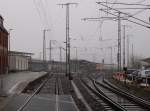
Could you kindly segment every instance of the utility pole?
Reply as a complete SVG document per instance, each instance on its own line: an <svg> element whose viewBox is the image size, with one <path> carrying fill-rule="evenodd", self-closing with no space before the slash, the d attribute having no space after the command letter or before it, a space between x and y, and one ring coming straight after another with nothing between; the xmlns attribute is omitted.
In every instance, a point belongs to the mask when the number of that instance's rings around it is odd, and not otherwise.
<svg viewBox="0 0 150 111"><path fill-rule="evenodd" d="M10 41L11 35L11 31L15 29L9 29L8 35L9 33L8 37L9 35L8 39L10 40L8 40L9 44L8 43L9 47L9 49L8 47L10 53L11 48L10 50L11 46L9 45L11 45Z"/></svg>
<svg viewBox="0 0 150 111"><path fill-rule="evenodd" d="M76 49L76 57L75 68L75 72L77 72L78 60L78 56L77 47L73 47Z"/></svg>
<svg viewBox="0 0 150 111"><path fill-rule="evenodd" d="M46 45L45 34L46 30L43 30L43 61L47 60L46 59L45 54L46 56L46 49L45 51Z"/></svg>
<svg viewBox="0 0 150 111"><path fill-rule="evenodd" d="M134 68L134 55L133 48L134 48L132 43L132 68Z"/></svg>
<svg viewBox="0 0 150 111"><path fill-rule="evenodd" d="M123 67L126 67L126 26L128 29L129 25L123 25ZM128 63L129 51L129 38L127 36L127 66L130 66L128 65L129 61Z"/></svg>
<svg viewBox="0 0 150 111"><path fill-rule="evenodd" d="M49 29L44 29L43 32L43 61L46 61L46 39L45 34L46 36L46 31L49 31Z"/></svg>
<svg viewBox="0 0 150 111"><path fill-rule="evenodd" d="M42 52L39 52L39 60L42 60Z"/></svg>
<svg viewBox="0 0 150 111"><path fill-rule="evenodd" d="M111 65L113 64L113 60L112 51L112 47L108 47L110 48L110 59L111 63L110 61Z"/></svg>
<svg viewBox="0 0 150 111"><path fill-rule="evenodd" d="M69 33L70 29L69 26L70 20L69 16L70 17L69 13L70 15L69 10L70 12L70 5L76 5L79 3L67 3L65 4L57 4L59 5L63 6L61 7L66 6L66 76L69 76L69 80L72 80L71 73L71 68L70 63L71 65L70 60L70 31Z"/></svg>
<svg viewBox="0 0 150 111"><path fill-rule="evenodd" d="M118 14L118 71L121 71L121 21L120 17L121 13L119 11Z"/></svg>
<svg viewBox="0 0 150 111"><path fill-rule="evenodd" d="M49 60L51 63L52 59L52 40L50 40L49 45Z"/></svg>
<svg viewBox="0 0 150 111"><path fill-rule="evenodd" d="M53 68L52 67L52 40L50 40L49 43L49 55L50 67L51 72Z"/></svg>
<svg viewBox="0 0 150 111"><path fill-rule="evenodd" d="M124 68L126 63L125 62L126 59L125 58L125 44L126 32L126 25L123 25L123 32L124 30L123 39L123 66Z"/></svg>
<svg viewBox="0 0 150 111"><path fill-rule="evenodd" d="M84 18L81 20L85 20L96 21L100 21L101 19L108 20L113 19L111 20L117 19L118 21L118 50L117 57L118 67L118 71L121 71L121 19L124 19L120 16L121 14L121 12L118 12L118 16L116 17L107 17L93 18Z"/></svg>
<svg viewBox="0 0 150 111"><path fill-rule="evenodd" d="M10 65L10 58L11 54L10 56L11 46L11 41L10 43L11 39L10 41L11 37L11 31L15 29L9 29L8 36L8 47L9 45L8 50L8 60L7 67L8 65L7 69L7 73L9 73Z"/></svg>
<svg viewBox="0 0 150 111"><path fill-rule="evenodd" d="M127 66L129 69L129 51L130 45L129 47L130 41L129 40L129 36L127 36Z"/></svg>
<svg viewBox="0 0 150 111"><path fill-rule="evenodd" d="M58 47L60 48L60 73L62 70L62 47Z"/></svg>

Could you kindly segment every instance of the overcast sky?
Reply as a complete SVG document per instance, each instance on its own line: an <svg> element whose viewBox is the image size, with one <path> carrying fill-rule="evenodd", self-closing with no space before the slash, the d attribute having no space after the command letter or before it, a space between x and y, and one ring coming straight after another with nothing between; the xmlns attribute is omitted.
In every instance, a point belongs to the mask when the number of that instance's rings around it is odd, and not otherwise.
<svg viewBox="0 0 150 111"><path fill-rule="evenodd" d="M117 45L116 38L117 40L117 21L113 21L109 20L103 22L99 21L82 21L81 19L85 17L93 17L112 16L101 12L97 9L101 8L105 8L97 4L96 5L96 1L106 1L104 0L0 0L0 13L5 20L5 26L7 30L14 29L11 33L11 49L17 51L33 52L36 55L34 57L39 59L43 55L39 54L42 52L42 39L43 35L42 30L45 29L51 29L51 31L46 33L47 47L48 48L49 40L55 40L58 42L53 42L53 47L56 47L53 50L53 59L59 60L59 51L57 47L61 46L65 47L63 41L65 41L65 7L58 6L57 4L62 3L72 2L79 3L78 6L70 6L70 27L71 47L72 45L71 53L71 57L75 59L75 49L72 47L78 47L78 58L83 59L87 59L93 61L101 62L102 58L105 58L105 60L108 64L110 61L110 49L105 47L113 46ZM150 49L149 51L150 43L149 45L150 39L150 29L140 26L134 24L129 22L122 21L122 25L130 25L132 28L127 28L126 33L127 35L131 35L130 39L130 43L134 45L134 54L146 57L150 57ZM150 10L146 10L141 13L135 16L148 22L149 22ZM150 4L150 0L116 0L119 2L132 3L137 3L143 1L143 4ZM113 53L114 63L116 60L116 56L117 48L113 47ZM139 10L126 10L127 14L128 13L132 14ZM100 38L105 39L112 39L111 41L107 41L103 42L99 40ZM119 7L123 7L121 6L114 5L113 8ZM106 0L112 2L117 1L115 0ZM47 50L47 59L49 52ZM101 47L104 50L100 50ZM108 5L111 6L113 5Z"/></svg>

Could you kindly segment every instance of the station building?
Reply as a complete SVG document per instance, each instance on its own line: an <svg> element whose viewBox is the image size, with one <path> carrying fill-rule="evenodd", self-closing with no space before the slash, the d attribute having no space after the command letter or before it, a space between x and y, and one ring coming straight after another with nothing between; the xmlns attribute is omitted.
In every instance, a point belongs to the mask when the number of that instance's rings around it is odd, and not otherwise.
<svg viewBox="0 0 150 111"><path fill-rule="evenodd" d="M4 27L3 22L4 20L2 16L0 14L0 74L4 74L8 72L8 32L7 31Z"/></svg>
<svg viewBox="0 0 150 111"><path fill-rule="evenodd" d="M27 71L29 70L29 63L31 60L31 55L34 55L31 53L22 52L14 51L9 51L9 72L25 71Z"/></svg>

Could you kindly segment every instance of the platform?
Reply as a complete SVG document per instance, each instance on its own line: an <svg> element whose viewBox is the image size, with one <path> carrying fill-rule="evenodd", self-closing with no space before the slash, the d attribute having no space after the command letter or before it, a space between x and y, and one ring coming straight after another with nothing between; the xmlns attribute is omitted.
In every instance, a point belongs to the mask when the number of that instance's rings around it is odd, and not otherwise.
<svg viewBox="0 0 150 111"><path fill-rule="evenodd" d="M11 73L3 75L0 76L0 86L2 86L2 89L0 89L0 93L2 91L6 93L7 94L12 94L17 93L17 94L21 93L26 86L31 82L47 74L45 73L47 72L19 72L17 73Z"/></svg>
<svg viewBox="0 0 150 111"><path fill-rule="evenodd" d="M24 109L23 111L78 111L78 108L76 106L74 101L70 95L47 95L43 94L45 95L38 95L34 96L32 100L29 103ZM15 95L11 97L9 97L6 101L5 105L4 106L0 111L17 111L17 110L26 100L30 95L24 94L18 94L20 95Z"/></svg>

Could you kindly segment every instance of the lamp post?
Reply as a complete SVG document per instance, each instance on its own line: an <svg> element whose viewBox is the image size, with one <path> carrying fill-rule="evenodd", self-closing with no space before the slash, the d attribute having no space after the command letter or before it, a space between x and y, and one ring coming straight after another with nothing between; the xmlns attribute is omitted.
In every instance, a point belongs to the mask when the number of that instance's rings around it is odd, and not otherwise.
<svg viewBox="0 0 150 111"><path fill-rule="evenodd" d="M10 57L11 45L11 41L10 43L11 39L10 41L11 37L11 31L15 29L9 29L8 34L8 65L7 74L9 72L10 66Z"/></svg>
<svg viewBox="0 0 150 111"><path fill-rule="evenodd" d="M8 36L9 48L8 48L10 52L10 39L11 35L10 34L12 30L15 30L13 29L9 29L8 35L9 34Z"/></svg>

